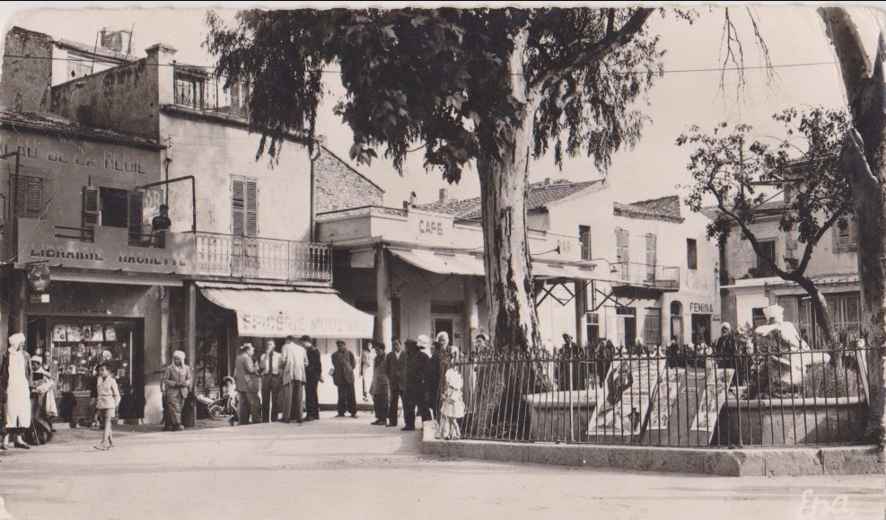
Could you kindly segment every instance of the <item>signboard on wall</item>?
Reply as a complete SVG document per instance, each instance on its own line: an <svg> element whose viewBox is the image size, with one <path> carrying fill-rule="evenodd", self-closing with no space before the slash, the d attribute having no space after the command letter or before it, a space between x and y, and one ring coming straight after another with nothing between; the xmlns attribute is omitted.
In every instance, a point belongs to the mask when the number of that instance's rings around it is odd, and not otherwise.
<svg viewBox="0 0 886 520"><path fill-rule="evenodd" d="M96 269L159 274L186 273L190 268L188 260L192 255L193 235L167 233L164 248L133 246L129 244L127 228L95 227L90 240L82 240L70 236L78 232L67 231L60 237L53 224L45 220L21 218L19 222L19 262L23 264L34 262L43 262L52 267Z"/></svg>

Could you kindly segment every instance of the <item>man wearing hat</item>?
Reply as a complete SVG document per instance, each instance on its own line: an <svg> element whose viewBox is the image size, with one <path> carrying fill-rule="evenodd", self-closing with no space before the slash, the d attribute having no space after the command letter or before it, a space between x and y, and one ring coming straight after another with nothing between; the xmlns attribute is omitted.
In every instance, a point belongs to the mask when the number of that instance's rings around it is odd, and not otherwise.
<svg viewBox="0 0 886 520"><path fill-rule="evenodd" d="M332 354L332 369L333 381L336 386L338 391L337 408L337 417L344 417L346 412L350 413L353 418L357 417L356 401L354 384L355 380L354 376L354 372L356 365L356 360L354 354L347 349L344 341L336 340L337 351Z"/></svg>
<svg viewBox="0 0 886 520"><path fill-rule="evenodd" d="M403 357L401 376L404 386L404 393L403 397L405 426L402 431L415 431L416 408L424 423L431 420L431 415L427 405L428 381L431 361L426 352L430 347L430 338L426 335L420 335L417 340L406 340L406 353Z"/></svg>
<svg viewBox="0 0 886 520"><path fill-rule="evenodd" d="M402 372L402 360L404 357L400 340L395 338L392 343L392 352L388 353L385 359L384 369L388 379L390 389L388 407L388 427L397 427L399 402L401 400L403 387L401 374Z"/></svg>
<svg viewBox="0 0 886 520"><path fill-rule="evenodd" d="M253 358L254 348L251 343L245 343L240 349L240 353L235 362L234 376L239 396L239 417L241 425L255 423L260 421L260 399L259 395L260 377Z"/></svg>
<svg viewBox="0 0 886 520"><path fill-rule="evenodd" d="M373 346L375 350L375 356L373 360L373 373L370 391L373 401L376 420L370 424L374 425L383 426L387 424L389 402L390 382L385 367L385 345L381 342L373 342Z"/></svg>

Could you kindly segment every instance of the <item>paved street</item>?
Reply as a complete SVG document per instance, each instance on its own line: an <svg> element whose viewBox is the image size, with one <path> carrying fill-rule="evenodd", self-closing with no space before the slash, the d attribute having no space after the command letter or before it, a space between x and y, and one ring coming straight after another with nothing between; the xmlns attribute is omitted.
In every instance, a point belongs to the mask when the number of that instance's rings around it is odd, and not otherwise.
<svg viewBox="0 0 886 520"><path fill-rule="evenodd" d="M322 421L301 426L277 424L234 428L226 427L176 433L129 433L118 436L118 446L111 452L96 452L89 436L62 432L60 441L26 453L16 450L1 457L0 487L10 513L18 520L174 518L178 520L202 518L329 518L344 519L399 518L445 518L456 512L458 518L693 518L711 514L710 518L749 518L765 512L766 518L883 518L883 478L868 477L768 479L742 479L624 473L466 461L429 460L418 454L418 435L368 425L370 417L337 419L325 414ZM801 514L802 493L809 488L823 505L842 495L846 497L830 515L822 504L817 516Z"/></svg>

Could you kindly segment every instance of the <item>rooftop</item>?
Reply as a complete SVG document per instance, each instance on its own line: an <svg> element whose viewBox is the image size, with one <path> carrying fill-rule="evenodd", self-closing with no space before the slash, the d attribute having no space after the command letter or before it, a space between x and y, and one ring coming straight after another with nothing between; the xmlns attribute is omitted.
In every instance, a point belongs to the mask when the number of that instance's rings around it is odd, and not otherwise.
<svg viewBox="0 0 886 520"><path fill-rule="evenodd" d="M546 208L548 204L558 201L592 186L604 184L604 179L581 182L572 182L565 179L547 180L530 184L526 205L527 212L538 211ZM481 202L479 197L469 199L436 201L432 203L418 205L417 209L451 215L457 220L480 220Z"/></svg>
<svg viewBox="0 0 886 520"><path fill-rule="evenodd" d="M53 114L41 113L30 113L14 112L0 107L0 128L7 128L15 130L27 130L58 135L62 135L84 139L156 149L163 148L156 141L108 130L84 126L74 121Z"/></svg>
<svg viewBox="0 0 886 520"><path fill-rule="evenodd" d="M622 203L616 202L614 205L614 214L631 218L662 220L679 223L683 220L679 198L676 194L663 197L650 199L629 203Z"/></svg>
<svg viewBox="0 0 886 520"><path fill-rule="evenodd" d="M55 39L54 42L57 46L71 50L82 54L93 55L122 63L136 61L137 58L135 56L98 46L90 45L65 39Z"/></svg>

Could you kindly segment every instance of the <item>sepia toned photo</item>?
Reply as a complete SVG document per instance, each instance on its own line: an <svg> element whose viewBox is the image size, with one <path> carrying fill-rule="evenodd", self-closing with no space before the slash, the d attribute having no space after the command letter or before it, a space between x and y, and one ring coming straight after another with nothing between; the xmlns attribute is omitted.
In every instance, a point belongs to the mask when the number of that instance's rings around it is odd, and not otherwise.
<svg viewBox="0 0 886 520"><path fill-rule="evenodd" d="M877 2L794 3L510 2L217 2L10 2L1 7L0 116L0 520L523 518L630 519L886 519L886 15Z"/></svg>

